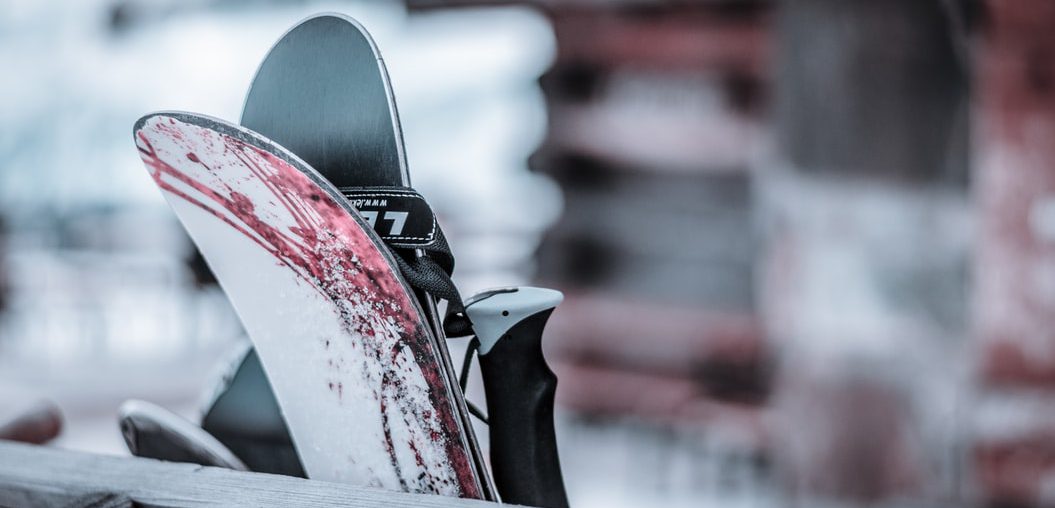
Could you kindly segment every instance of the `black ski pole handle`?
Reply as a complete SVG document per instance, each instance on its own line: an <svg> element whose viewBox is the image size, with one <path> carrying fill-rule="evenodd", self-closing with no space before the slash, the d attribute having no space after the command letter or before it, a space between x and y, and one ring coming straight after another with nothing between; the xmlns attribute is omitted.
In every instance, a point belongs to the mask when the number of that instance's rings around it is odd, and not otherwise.
<svg viewBox="0 0 1055 508"><path fill-rule="evenodd" d="M530 287L520 287L479 293L466 302L466 313L472 321L480 345L479 358L487 402L489 424L491 464L496 485L503 502L546 508L566 508L568 504L559 461L553 421L554 398L557 380L544 358L541 346L542 333L549 316L564 297L559 291Z"/></svg>

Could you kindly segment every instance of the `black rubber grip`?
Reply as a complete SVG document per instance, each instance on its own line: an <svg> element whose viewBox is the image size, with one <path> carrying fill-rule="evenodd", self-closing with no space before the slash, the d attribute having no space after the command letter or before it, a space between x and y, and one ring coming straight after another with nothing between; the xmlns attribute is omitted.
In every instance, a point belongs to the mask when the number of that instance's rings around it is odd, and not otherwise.
<svg viewBox="0 0 1055 508"><path fill-rule="evenodd" d="M486 395L490 430L490 455L495 482L503 502L546 508L566 508L568 504L559 461L553 421L553 410L557 378L546 363L541 346L541 335L552 308L533 315L514 325L493 347L487 354L479 357Z"/></svg>

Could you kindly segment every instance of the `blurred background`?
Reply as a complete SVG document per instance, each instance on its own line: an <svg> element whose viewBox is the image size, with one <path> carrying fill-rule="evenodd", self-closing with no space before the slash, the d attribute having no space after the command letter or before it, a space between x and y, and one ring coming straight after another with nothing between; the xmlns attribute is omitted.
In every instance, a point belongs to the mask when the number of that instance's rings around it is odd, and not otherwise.
<svg viewBox="0 0 1055 508"><path fill-rule="evenodd" d="M286 0L0 0L0 354L0 434L35 420L21 440L44 441L62 425L54 447L127 455L114 416L124 398L150 399L193 419L232 348L246 341L237 318L139 162L130 134L135 118L159 109L189 110L236 121L255 68L281 33L308 14L331 10L353 15L373 34L387 61L403 122L413 182L438 210L460 266L455 278L465 295L490 286L528 283L559 288L568 296L546 331L547 356L559 375L558 435L572 506L833 507L1055 507L1055 14L1051 0L432 0L320 2ZM474 383L468 397L481 400L483 391Z"/></svg>

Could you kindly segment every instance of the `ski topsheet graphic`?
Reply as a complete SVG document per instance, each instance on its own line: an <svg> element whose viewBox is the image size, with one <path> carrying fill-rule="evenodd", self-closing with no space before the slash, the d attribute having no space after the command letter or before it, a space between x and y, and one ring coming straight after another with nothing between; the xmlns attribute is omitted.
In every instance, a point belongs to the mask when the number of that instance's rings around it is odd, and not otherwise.
<svg viewBox="0 0 1055 508"><path fill-rule="evenodd" d="M461 421L438 359L437 346L418 304L379 238L333 187L297 157L252 131L214 119L189 113L157 113L140 118L134 129L135 141L148 171L215 273L251 337L268 374L309 477L406 491L480 498L480 481L473 467Z"/></svg>

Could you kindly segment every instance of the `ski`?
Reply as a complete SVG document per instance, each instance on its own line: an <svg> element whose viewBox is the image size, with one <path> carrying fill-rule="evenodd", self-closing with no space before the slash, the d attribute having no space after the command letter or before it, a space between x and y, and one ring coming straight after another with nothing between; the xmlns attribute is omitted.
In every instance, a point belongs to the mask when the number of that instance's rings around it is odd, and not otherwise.
<svg viewBox="0 0 1055 508"><path fill-rule="evenodd" d="M457 388L451 389L449 375L443 368L444 347L438 344L428 317L397 269L397 262L378 236L330 183L297 156L253 131L202 115L172 112L147 115L137 122L133 133L140 154L152 177L215 273L251 337L278 401L308 477L405 491L477 498L484 496L484 482L468 446Z"/></svg>

